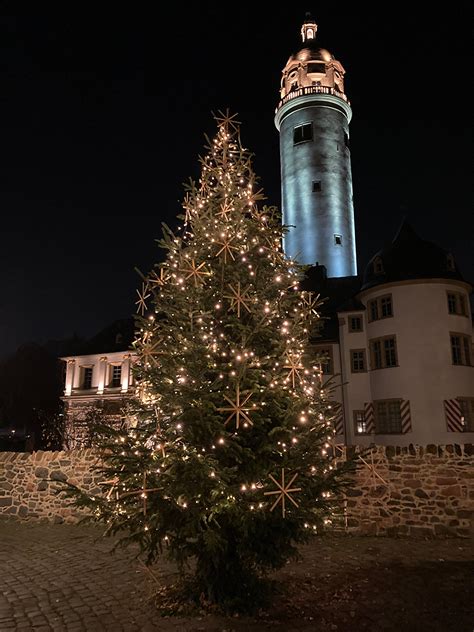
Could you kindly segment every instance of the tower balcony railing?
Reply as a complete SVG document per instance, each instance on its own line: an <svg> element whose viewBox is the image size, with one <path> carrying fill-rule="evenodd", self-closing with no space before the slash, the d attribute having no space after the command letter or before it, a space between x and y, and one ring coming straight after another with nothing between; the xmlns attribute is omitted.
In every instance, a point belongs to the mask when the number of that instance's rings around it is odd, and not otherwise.
<svg viewBox="0 0 474 632"><path fill-rule="evenodd" d="M290 92L282 99L281 99L276 108L275 111L276 112L286 103L291 100L302 96L314 94L326 94L338 97L350 105L350 103L347 97L344 93L340 91L335 88L327 86L309 86L298 88Z"/></svg>

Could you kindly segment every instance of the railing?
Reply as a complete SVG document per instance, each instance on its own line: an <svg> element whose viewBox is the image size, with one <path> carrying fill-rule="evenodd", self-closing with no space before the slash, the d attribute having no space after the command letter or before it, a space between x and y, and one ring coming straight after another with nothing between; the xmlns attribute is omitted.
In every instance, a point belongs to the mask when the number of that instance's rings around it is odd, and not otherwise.
<svg viewBox="0 0 474 632"><path fill-rule="evenodd" d="M281 99L275 111L276 111L289 101L295 98L302 96L314 94L326 94L334 96L340 98L347 103L350 104L350 103L346 95L335 88L330 87L326 86L308 86L306 87L301 87L288 93L283 99Z"/></svg>

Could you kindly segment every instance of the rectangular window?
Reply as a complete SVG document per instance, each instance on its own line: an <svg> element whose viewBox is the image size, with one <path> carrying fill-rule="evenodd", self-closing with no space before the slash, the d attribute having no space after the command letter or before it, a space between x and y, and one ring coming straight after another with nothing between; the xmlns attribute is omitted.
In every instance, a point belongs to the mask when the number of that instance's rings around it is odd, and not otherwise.
<svg viewBox="0 0 474 632"><path fill-rule="evenodd" d="M372 321L390 317L393 317L392 295L385 295L372 300L368 302L369 321Z"/></svg>
<svg viewBox="0 0 474 632"><path fill-rule="evenodd" d="M369 316L370 321L378 320L379 316L378 315L378 304L377 300L372 300L368 302Z"/></svg>
<svg viewBox="0 0 474 632"><path fill-rule="evenodd" d="M90 390L92 387L92 385L93 367L83 367L83 372L82 389L86 390Z"/></svg>
<svg viewBox="0 0 474 632"><path fill-rule="evenodd" d="M351 358L351 372L353 373L366 372L365 348L360 350L350 350Z"/></svg>
<svg viewBox="0 0 474 632"><path fill-rule="evenodd" d="M122 386L121 385L121 365L112 365L111 370L111 374L110 387L114 387L114 388Z"/></svg>
<svg viewBox="0 0 474 632"><path fill-rule="evenodd" d="M400 408L401 400L379 400L374 402L375 424L375 428L376 434L399 434L402 432L401 423L401 412Z"/></svg>
<svg viewBox="0 0 474 632"><path fill-rule="evenodd" d="M319 347L315 349L317 357L317 362L320 364L323 374L333 374L333 366L332 347L331 346L327 347Z"/></svg>
<svg viewBox="0 0 474 632"><path fill-rule="evenodd" d="M380 297L380 304L381 318L385 318L393 316L392 309L392 299L391 295L387 295L389 296Z"/></svg>
<svg viewBox="0 0 474 632"><path fill-rule="evenodd" d="M363 327L362 316L360 316L354 315L353 317L351 314L348 318L349 326L349 332L359 332L363 331Z"/></svg>
<svg viewBox="0 0 474 632"><path fill-rule="evenodd" d="M450 336L451 347L452 363L455 365L461 365L472 366L472 352L471 346L472 344L470 336L458 333L451 333Z"/></svg>
<svg viewBox="0 0 474 632"><path fill-rule="evenodd" d="M462 419L461 420L464 427L464 431L469 432L474 432L474 398L458 398L461 410Z"/></svg>
<svg viewBox="0 0 474 632"><path fill-rule="evenodd" d="M294 128L294 145L304 142L311 141L313 138L313 132L312 123L308 123L306 124L300 125Z"/></svg>
<svg viewBox="0 0 474 632"><path fill-rule="evenodd" d="M387 338L383 339L384 349L384 358L386 367L392 367L397 366L397 356L396 352L395 337Z"/></svg>
<svg viewBox="0 0 474 632"><path fill-rule="evenodd" d="M396 336L387 336L377 339L372 339L369 341L371 360L371 368L374 369L388 368L398 366L397 350L396 343Z"/></svg>
<svg viewBox="0 0 474 632"><path fill-rule="evenodd" d="M322 191L321 190L321 181L313 181L312 184L312 191L313 193Z"/></svg>
<svg viewBox="0 0 474 632"><path fill-rule="evenodd" d="M367 424L365 419L364 410L354 410L353 413L355 434L358 435L368 434L367 431Z"/></svg>
<svg viewBox="0 0 474 632"><path fill-rule="evenodd" d="M469 315L467 308L466 298L463 294L454 292L447 292L448 314L453 314L467 316Z"/></svg>
<svg viewBox="0 0 474 632"><path fill-rule="evenodd" d="M383 368L382 361L381 340L375 340L370 342L370 346L372 355L372 369L379 369Z"/></svg>
<svg viewBox="0 0 474 632"><path fill-rule="evenodd" d="M335 245L342 245L342 235L338 234L334 234L334 241Z"/></svg>

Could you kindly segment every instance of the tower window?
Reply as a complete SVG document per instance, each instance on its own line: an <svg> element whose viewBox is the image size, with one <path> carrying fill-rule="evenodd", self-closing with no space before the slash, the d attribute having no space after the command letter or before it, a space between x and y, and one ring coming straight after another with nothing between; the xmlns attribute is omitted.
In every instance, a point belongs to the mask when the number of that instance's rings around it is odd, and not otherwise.
<svg viewBox="0 0 474 632"><path fill-rule="evenodd" d="M342 235L338 234L334 234L334 241L335 245L342 246Z"/></svg>
<svg viewBox="0 0 474 632"><path fill-rule="evenodd" d="M346 147L349 148L350 148L349 137L347 133L345 131L344 133L344 142Z"/></svg>
<svg viewBox="0 0 474 632"><path fill-rule="evenodd" d="M294 145L304 142L311 141L313 138L313 132L312 123L308 123L306 124L300 125L294 128Z"/></svg>
<svg viewBox="0 0 474 632"><path fill-rule="evenodd" d="M325 72L325 64L319 63L312 63L308 64L308 73L320 73L324 74Z"/></svg>
<svg viewBox="0 0 474 632"><path fill-rule="evenodd" d="M313 181L312 184L312 191L313 193L320 192L321 190L321 181Z"/></svg>

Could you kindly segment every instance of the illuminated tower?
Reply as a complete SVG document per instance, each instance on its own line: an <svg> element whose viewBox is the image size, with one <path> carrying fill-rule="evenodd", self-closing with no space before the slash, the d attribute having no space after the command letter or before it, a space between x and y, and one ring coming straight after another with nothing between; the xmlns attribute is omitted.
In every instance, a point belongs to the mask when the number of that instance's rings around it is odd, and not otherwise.
<svg viewBox="0 0 474 632"><path fill-rule="evenodd" d="M344 92L344 68L328 51L316 45L317 24L308 14L301 30L303 43L298 51L290 57L283 71L280 94L281 98L276 110L275 123L280 133L280 149L283 222L291 227L284 240L284 248L288 257L296 258L300 263L313 265L317 262L326 266L328 277L352 276L357 274L355 233L349 141L349 124L352 113L349 102Z"/></svg>

